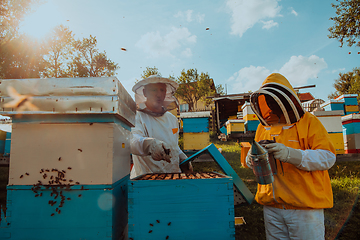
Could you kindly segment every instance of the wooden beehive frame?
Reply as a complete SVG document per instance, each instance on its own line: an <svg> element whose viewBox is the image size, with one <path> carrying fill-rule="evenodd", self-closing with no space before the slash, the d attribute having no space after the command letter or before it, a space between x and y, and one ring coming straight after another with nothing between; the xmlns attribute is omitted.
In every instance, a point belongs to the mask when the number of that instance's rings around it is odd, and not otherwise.
<svg viewBox="0 0 360 240"><path fill-rule="evenodd" d="M222 175L214 172L211 172L207 173L162 173L148 174L142 175L134 179L135 180L168 180L187 179L198 179L217 178L222 178L226 177Z"/></svg>

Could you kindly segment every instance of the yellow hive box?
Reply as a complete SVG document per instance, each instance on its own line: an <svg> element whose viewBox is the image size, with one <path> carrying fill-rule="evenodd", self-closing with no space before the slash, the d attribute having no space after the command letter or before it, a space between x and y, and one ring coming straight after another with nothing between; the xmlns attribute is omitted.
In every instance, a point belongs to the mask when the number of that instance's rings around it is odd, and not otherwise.
<svg viewBox="0 0 360 240"><path fill-rule="evenodd" d="M248 114L243 117L243 118L245 122L247 121L258 120L258 118L256 114Z"/></svg>
<svg viewBox="0 0 360 240"><path fill-rule="evenodd" d="M204 148L210 144L210 137L208 132L205 132L201 133L183 133L184 150L200 150Z"/></svg>
<svg viewBox="0 0 360 240"><path fill-rule="evenodd" d="M244 120L237 120L233 119L235 120L229 120L225 123L227 131L227 134L237 133L244 132L245 129L244 124Z"/></svg>
<svg viewBox="0 0 360 240"><path fill-rule="evenodd" d="M119 124L114 123L13 123L11 145L11 151L9 175L9 185L30 185L37 184L40 180L44 186L48 181L55 180L59 171L65 171L65 182L73 184L77 182L81 184L111 184L116 182L129 174L130 170L130 148L129 144L130 136L130 131Z"/></svg>
<svg viewBox="0 0 360 240"><path fill-rule="evenodd" d="M359 112L359 106L357 105L345 105L345 112Z"/></svg>
<svg viewBox="0 0 360 240"><path fill-rule="evenodd" d="M336 154L344 154L345 152L344 148L344 144L343 133L329 133L330 138L336 150Z"/></svg>

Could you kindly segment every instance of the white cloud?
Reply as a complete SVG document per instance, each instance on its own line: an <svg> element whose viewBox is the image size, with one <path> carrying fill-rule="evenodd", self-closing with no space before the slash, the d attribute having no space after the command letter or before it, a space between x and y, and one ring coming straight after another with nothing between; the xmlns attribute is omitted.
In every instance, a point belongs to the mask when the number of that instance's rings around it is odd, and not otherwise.
<svg viewBox="0 0 360 240"><path fill-rule="evenodd" d="M136 46L143 50L146 53L153 57L168 56L166 57L173 56L172 54L175 50L180 49L181 51L181 47L190 44L196 43L197 36L191 34L188 29L184 27L178 28L173 27L171 31L167 34L165 36L161 36L159 32L149 32L143 35L140 40L136 44Z"/></svg>
<svg viewBox="0 0 360 240"><path fill-rule="evenodd" d="M251 65L250 67L246 67L241 69L237 72L233 74L233 76L228 79L227 83L229 83L228 89L231 89L232 94L233 93L238 93L242 92L255 91L260 87L262 83L269 74L270 76L270 71L264 67L259 67L261 66L256 67Z"/></svg>
<svg viewBox="0 0 360 240"><path fill-rule="evenodd" d="M227 80L228 88L232 90L232 93L238 93L258 90L265 78L269 75L274 72L278 72L285 76L290 82L292 86L296 87L297 86L306 85L309 79L316 78L320 71L328 67L323 58L313 55L309 57L304 57L300 55L298 56L292 56L289 61L284 64L279 70L270 71L266 67L260 66L254 67L256 66L245 67L241 69L232 76Z"/></svg>
<svg viewBox="0 0 360 240"><path fill-rule="evenodd" d="M291 7L289 8L291 12L291 14L295 14L293 15L298 16L298 13Z"/></svg>
<svg viewBox="0 0 360 240"><path fill-rule="evenodd" d="M183 11L179 11L178 13L174 15L174 17L179 18L188 22L197 21L198 23L202 23L204 21L205 15L205 14L196 13L194 17L193 10L188 10L184 12Z"/></svg>
<svg viewBox="0 0 360 240"><path fill-rule="evenodd" d="M185 57L191 57L192 56L192 52L190 48L187 48L183 51L182 51L181 55Z"/></svg>
<svg viewBox="0 0 360 240"><path fill-rule="evenodd" d="M328 67L324 59L319 57L315 55L311 55L310 57L305 57L300 55L298 56L292 56L288 62L283 65L279 71L282 74L290 81L293 86L298 86L306 84L309 79L316 78L320 71Z"/></svg>
<svg viewBox="0 0 360 240"><path fill-rule="evenodd" d="M339 73L346 70L344 69L346 68L339 68L341 69L336 69L332 70L332 73Z"/></svg>
<svg viewBox="0 0 360 240"><path fill-rule="evenodd" d="M230 9L232 13L231 22L232 22L231 29L231 34L242 36L248 29L252 27L257 23L263 20L276 17L280 15L281 6L277 5L279 0L228 0L226 5ZM276 23L274 22L271 24L273 25Z"/></svg>
<svg viewBox="0 0 360 240"><path fill-rule="evenodd" d="M278 26L278 23L273 21L274 20L271 20L267 21L262 21L263 25L264 24L262 28L265 29L269 29L273 27Z"/></svg>

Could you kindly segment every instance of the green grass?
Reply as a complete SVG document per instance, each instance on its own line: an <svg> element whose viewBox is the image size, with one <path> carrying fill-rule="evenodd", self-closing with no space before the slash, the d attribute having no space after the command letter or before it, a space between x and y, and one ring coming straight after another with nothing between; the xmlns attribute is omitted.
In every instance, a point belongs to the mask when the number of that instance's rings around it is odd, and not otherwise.
<svg viewBox="0 0 360 240"><path fill-rule="evenodd" d="M338 162L329 170L334 198L334 207L330 209L325 209L325 220L326 234L325 238L328 240L337 239L341 240L350 239L360 239L360 232L358 228L360 224L360 204L357 199L360 182L360 162ZM236 226L236 239L265 239L265 230L263 220L263 215L262 206L254 201L251 205L242 206L235 209L235 217L244 217L246 224L241 226ZM241 151L239 143L230 141L226 142L221 142L217 140L212 140L217 148L222 148L222 153L226 159L252 193L255 195L257 188L257 184L255 181L255 177L251 169L242 167L240 161L240 155ZM197 162L193 163L194 171L204 172L209 171L220 171L219 167L213 162Z"/></svg>

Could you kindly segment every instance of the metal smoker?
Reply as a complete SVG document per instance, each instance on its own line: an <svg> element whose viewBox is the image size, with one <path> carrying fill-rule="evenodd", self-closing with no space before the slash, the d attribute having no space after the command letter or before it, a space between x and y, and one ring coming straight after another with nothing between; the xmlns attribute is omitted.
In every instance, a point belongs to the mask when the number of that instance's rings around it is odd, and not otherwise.
<svg viewBox="0 0 360 240"><path fill-rule="evenodd" d="M250 152L250 156L249 156L253 167L252 168L255 175L258 183L264 185L272 183L274 180L274 174L269 157L269 155L266 149L259 144L258 142L254 141L251 147Z"/></svg>

